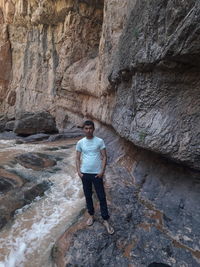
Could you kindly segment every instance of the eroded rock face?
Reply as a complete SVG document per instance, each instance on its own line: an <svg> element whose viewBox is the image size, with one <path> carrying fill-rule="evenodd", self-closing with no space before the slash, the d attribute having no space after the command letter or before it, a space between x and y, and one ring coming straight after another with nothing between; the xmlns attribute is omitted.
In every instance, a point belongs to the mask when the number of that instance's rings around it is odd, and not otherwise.
<svg viewBox="0 0 200 267"><path fill-rule="evenodd" d="M117 132L135 144L163 154L197 169L200 169L199 161L200 111L199 76L199 48L199 37L196 33L199 29L200 6L198 1L183 1L181 5L173 1L152 1L148 3L145 1L137 1L137 3L131 12L119 42L118 51L115 55L113 66L110 76L110 82L117 89L116 96L117 94L116 104L113 114L113 125Z"/></svg>
<svg viewBox="0 0 200 267"><path fill-rule="evenodd" d="M138 146L160 153L176 161L184 163L193 168L199 169L199 147L198 149L200 104L199 89L199 37L198 33L199 25L199 2L186 0L180 2L176 1L151 1L127 0L123 2L119 0L73 1L1 1L1 11L0 16L1 28L4 33L1 42L5 46L2 59L6 64L2 70L2 111L12 115L22 110L35 111L45 109L56 117L57 124L60 130L65 129L65 118L78 123L87 117L95 119L113 127L118 133ZM11 79L11 65L13 74ZM12 65L10 59L12 55Z"/></svg>

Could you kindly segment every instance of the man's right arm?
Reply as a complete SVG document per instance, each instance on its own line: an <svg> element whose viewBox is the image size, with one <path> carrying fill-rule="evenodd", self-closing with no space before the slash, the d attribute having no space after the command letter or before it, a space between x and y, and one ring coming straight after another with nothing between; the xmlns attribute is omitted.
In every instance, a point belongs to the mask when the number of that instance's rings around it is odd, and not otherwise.
<svg viewBox="0 0 200 267"><path fill-rule="evenodd" d="M81 152L80 151L76 151L76 168L79 176L81 179L83 175L80 170L81 160Z"/></svg>

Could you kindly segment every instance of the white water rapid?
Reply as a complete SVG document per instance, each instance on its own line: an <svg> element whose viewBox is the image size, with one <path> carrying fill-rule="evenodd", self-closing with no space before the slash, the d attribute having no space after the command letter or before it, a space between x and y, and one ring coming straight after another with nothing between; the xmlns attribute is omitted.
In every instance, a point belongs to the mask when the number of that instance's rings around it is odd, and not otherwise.
<svg viewBox="0 0 200 267"><path fill-rule="evenodd" d="M38 151L43 153L47 151L49 147L57 148L49 152L62 158L57 163L55 172L49 172L45 170L36 172L34 170L34 175L38 174L38 179L42 181L47 180L54 184L46 191L45 196L36 198L31 204L24 207L16 212L13 222L10 223L0 231L0 267L53 267L51 259L51 249L58 237L71 225L85 205L80 180L77 175L75 169L75 150L74 145L77 140L68 140L70 141L61 141L56 143L26 144L17 145L12 141L0 141L0 153L19 151L22 153L29 152ZM19 171L32 175L33 170L27 169L18 164L14 166ZM71 145L67 148L64 147L67 142ZM12 167L7 166L8 170Z"/></svg>

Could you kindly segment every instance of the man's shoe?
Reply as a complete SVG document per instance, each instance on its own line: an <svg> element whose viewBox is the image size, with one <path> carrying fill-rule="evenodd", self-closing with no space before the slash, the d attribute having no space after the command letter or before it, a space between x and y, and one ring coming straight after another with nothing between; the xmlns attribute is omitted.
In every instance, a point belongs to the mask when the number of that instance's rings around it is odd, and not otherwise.
<svg viewBox="0 0 200 267"><path fill-rule="evenodd" d="M103 224L106 228L107 232L111 235L114 234L114 228L109 224L107 220L104 220Z"/></svg>
<svg viewBox="0 0 200 267"><path fill-rule="evenodd" d="M90 216L87 221L86 224L89 226L93 225L94 221L94 217L92 216Z"/></svg>

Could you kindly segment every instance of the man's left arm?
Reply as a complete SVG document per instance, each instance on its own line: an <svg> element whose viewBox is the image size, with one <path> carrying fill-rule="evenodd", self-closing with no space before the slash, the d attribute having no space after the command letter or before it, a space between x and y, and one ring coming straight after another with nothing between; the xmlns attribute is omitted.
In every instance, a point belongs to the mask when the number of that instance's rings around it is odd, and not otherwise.
<svg viewBox="0 0 200 267"><path fill-rule="evenodd" d="M107 158L106 148L105 148L101 150L100 151L102 158L102 163L101 172L95 176L98 178L102 178L102 177L104 174L106 168Z"/></svg>

